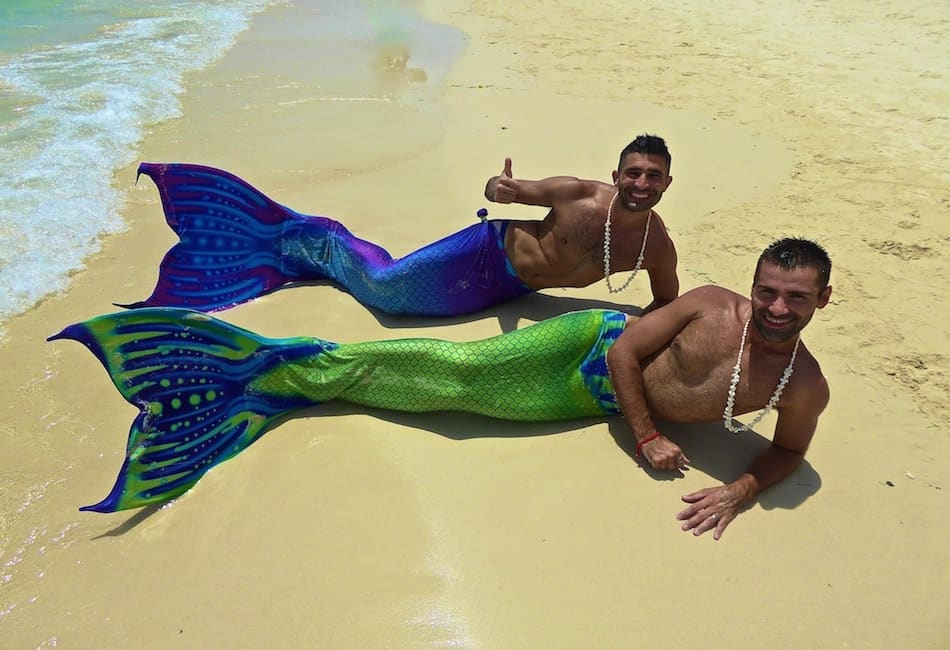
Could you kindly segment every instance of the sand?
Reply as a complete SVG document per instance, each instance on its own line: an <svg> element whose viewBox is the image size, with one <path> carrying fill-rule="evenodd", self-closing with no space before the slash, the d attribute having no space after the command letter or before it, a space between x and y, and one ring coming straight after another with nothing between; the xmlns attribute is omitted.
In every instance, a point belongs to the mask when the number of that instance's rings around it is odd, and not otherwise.
<svg viewBox="0 0 950 650"><path fill-rule="evenodd" d="M161 219L157 193L130 168L116 174L116 186L128 190L127 232L109 239L67 290L10 323L1 350L7 416L0 430L0 637L5 647L627 648L631 647L950 648L950 553L946 529L950 374L946 242L950 242L946 44L950 10L936 2L803 2L791 7L743 2L629 3L530 0L506 4L421 2L427 17L465 32L468 46L444 77L415 64L380 72L378 95L330 103L314 84L319 14L308 1L271 9L217 65L191 78L181 118L153 129L141 146L140 160L202 162L234 171L287 206L341 218L351 229L401 254L472 222L486 180L511 155L516 176L574 175L608 180L621 147L639 132L659 132L671 145L674 182L659 208L678 245L683 290L711 282L746 292L757 253L775 237L803 234L825 244L834 260L832 301L810 324L804 337L828 376L833 396L803 467L737 518L719 542L683 533L674 518L681 495L734 477L771 436L771 416L753 433L732 437L717 424L665 428L695 463L682 479L644 471L623 451L626 429L617 421L521 426L464 415L388 415L341 407L283 424L237 458L213 470L187 495L165 508L104 515L77 512L76 507L100 500L112 485L135 409L121 400L92 356L78 344L43 342L63 326L148 295L162 254L175 240ZM496 334L563 311L610 300L604 285L550 292L456 321L379 318L329 285L284 290L221 314L226 320L271 336L309 334L341 341L421 335L463 340ZM537 208L491 205L491 216L540 218ZM638 279L623 298L629 306L649 303L646 279Z"/></svg>

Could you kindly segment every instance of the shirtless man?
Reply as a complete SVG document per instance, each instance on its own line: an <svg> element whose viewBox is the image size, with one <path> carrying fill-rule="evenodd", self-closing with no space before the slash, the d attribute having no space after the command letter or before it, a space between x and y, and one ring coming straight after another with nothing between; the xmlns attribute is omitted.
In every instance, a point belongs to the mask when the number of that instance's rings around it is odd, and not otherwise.
<svg viewBox="0 0 950 650"><path fill-rule="evenodd" d="M718 286L701 286L639 319L611 309L570 312L493 338L464 343L420 338L338 344L308 337L271 340L188 310L162 308L112 314L71 326L52 338L80 340L99 358L126 399L140 408L126 447L128 455L111 495L88 509L105 512L166 501L190 489L210 467L236 454L293 413L333 400L405 412L464 411L515 421L550 421L623 414L637 442L637 450L658 470L684 468L690 462L680 447L656 432L653 418L686 423L724 419L727 427L738 428L731 416L774 407L779 413L772 444L734 482L686 495L687 508L678 514L684 528L698 535L710 529L717 540L744 504L799 466L830 394L818 364L799 339L800 332L829 299L830 260L820 247L806 240L781 240L771 245L758 260L750 300Z"/></svg>
<svg viewBox="0 0 950 650"><path fill-rule="evenodd" d="M487 181L486 197L501 203L517 202L551 208L544 221L485 220L397 259L380 246L355 236L341 223L329 218L303 215L273 201L241 179L224 171L199 165L143 163L138 170L157 183L167 221L181 239L162 260L157 286L149 298L127 307L178 306L208 311L223 310L289 284L330 279L348 291L362 304L393 314L452 316L476 312L542 288L586 286L604 277L607 263L611 272L643 268L649 273L653 296L647 312L677 297L676 251L659 216L652 210L670 184L670 155L661 137L643 135L624 148L613 184L556 176L538 181L514 180L509 159L502 174ZM617 291L627 287L632 274Z"/></svg>
<svg viewBox="0 0 950 650"><path fill-rule="evenodd" d="M613 173L613 184L564 176L551 177L536 181L513 179L511 158L506 158L502 173L489 179L485 191L486 198L497 203L519 203L552 208L543 220L509 221L505 250L519 278L533 289L588 286L605 277L605 272L646 270L650 278L653 300L643 311L648 312L673 300L678 294L677 257L674 245L660 216L653 210L674 179L670 174L671 157L662 138L654 135L640 135L621 151L617 169ZM605 264L605 235L608 217L610 221L609 268ZM612 294L626 287L614 288L607 273L608 287Z"/></svg>
<svg viewBox="0 0 950 650"><path fill-rule="evenodd" d="M698 535L712 529L717 540L743 506L763 490L788 476L799 466L816 429L818 418L829 401L829 388L816 360L800 341L800 333L818 309L824 308L831 295L830 278L831 262L822 247L806 240L785 239L775 242L763 252L756 267L750 300L726 289L710 285L691 290L667 306L630 323L606 356L619 405L637 441L637 449L655 469L673 470L684 467L690 462L680 447L655 431L654 418L677 422L701 422L724 418L725 425L733 431L743 430L732 422L732 415L751 412L773 402L778 416L771 447L754 459L745 472L733 482L683 496L690 505L678 514L683 529Z"/></svg>

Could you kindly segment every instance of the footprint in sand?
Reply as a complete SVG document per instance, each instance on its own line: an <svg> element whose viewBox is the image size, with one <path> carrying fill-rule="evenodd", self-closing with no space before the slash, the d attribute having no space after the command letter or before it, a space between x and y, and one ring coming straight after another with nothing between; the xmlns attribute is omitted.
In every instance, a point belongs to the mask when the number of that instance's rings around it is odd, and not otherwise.
<svg viewBox="0 0 950 650"><path fill-rule="evenodd" d="M908 244L892 240L882 240L880 241L871 241L867 242L871 248L882 254L892 255L906 261L915 260L936 255L930 247L917 244Z"/></svg>
<svg viewBox="0 0 950 650"><path fill-rule="evenodd" d="M947 396L950 392L950 359L946 355L913 353L890 356L884 358L880 368L884 373L912 392L914 400L926 410L933 411L941 418L949 420L946 413L947 403Z"/></svg>

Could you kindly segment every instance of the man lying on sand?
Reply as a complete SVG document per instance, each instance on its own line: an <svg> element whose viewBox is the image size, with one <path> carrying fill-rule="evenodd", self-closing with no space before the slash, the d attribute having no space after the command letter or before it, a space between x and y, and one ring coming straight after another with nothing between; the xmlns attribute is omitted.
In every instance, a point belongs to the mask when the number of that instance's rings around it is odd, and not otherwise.
<svg viewBox="0 0 950 650"><path fill-rule="evenodd" d="M662 137L641 134L622 151L612 184L563 176L534 181L513 179L509 158L501 175L489 179L484 195L493 201L550 207L542 221L485 220L396 260L380 246L355 237L342 224L329 218L305 216L276 203L240 179L224 171L197 165L143 163L139 169L157 184L168 223L181 239L164 257L156 289L148 299L128 307L175 306L211 311L225 309L291 283L330 279L338 283L363 304L393 314L452 316L476 312L542 288L587 286L606 276L612 292L626 289L636 272L644 268L649 275L653 296L647 312L677 297L676 252L662 219L653 209L673 180L669 174L671 158ZM617 290L610 285L610 272L633 271Z"/></svg>
<svg viewBox="0 0 950 650"><path fill-rule="evenodd" d="M607 360L620 409L637 440L637 448L656 469L684 468L690 462L681 449L656 431L652 418L678 422L701 422L717 419L721 409L725 427L735 433L747 427L733 423L733 416L762 408L748 428L753 428L773 407L779 412L772 443L736 481L683 496L690 506L678 514L684 529L700 534L713 528L717 540L745 503L795 470L801 462L829 399L828 385L816 360L801 343L800 334L817 309L823 309L830 299L830 260L823 248L807 240L782 239L769 246L759 258L752 285L751 300L726 289L710 285L690 291L666 307L631 323L608 353Z"/></svg>
<svg viewBox="0 0 950 650"><path fill-rule="evenodd" d="M830 394L817 362L800 341L799 333L830 298L830 259L821 247L807 240L787 239L773 243L758 259L750 299L712 284L692 291L639 319L610 309L573 312L485 340L461 343L432 339L410 339L342 344L312 338L268 339L197 312L172 308L135 310L101 317L69 327L54 337L78 340L95 353L126 400L142 409L131 429L126 459L112 492L101 502L83 509L106 512L166 501L187 491L214 465L233 456L295 412L335 399L377 408L411 412L466 411L509 420L552 421L622 413L637 441L636 449L656 469L675 470L690 463L680 448L655 430L653 417L678 423L723 420L728 429L740 430L731 417L761 409L751 426L773 407L779 412L773 442L735 481L684 496L689 506L677 515L695 535L713 529L717 540L744 504L764 489L788 476L801 462Z"/></svg>

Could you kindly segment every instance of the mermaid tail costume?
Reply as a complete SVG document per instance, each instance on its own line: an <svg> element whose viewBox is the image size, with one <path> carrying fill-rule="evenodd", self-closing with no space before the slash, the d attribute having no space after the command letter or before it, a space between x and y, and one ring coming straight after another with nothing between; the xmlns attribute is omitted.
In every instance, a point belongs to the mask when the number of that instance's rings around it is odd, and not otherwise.
<svg viewBox="0 0 950 650"><path fill-rule="evenodd" d="M568 313L519 330L478 341L461 343L422 338L343 344L307 337L272 339L241 329L199 312L173 308L146 308L98 317L69 327L49 339L73 339L86 345L102 363L122 396L141 410L131 426L125 459L112 492L103 501L80 509L106 513L166 501L185 493L213 466L236 455L269 430L301 410L332 400L406 412L463 411L515 421L552 421L619 413L606 365L606 353L623 330L627 316L612 310L591 310Z"/></svg>
<svg viewBox="0 0 950 650"><path fill-rule="evenodd" d="M149 299L125 307L175 306L207 311L223 310L292 283L329 279L338 283L363 304L393 314L451 316L475 312L533 291L517 277L504 250L504 233L508 221L483 221L396 260L380 246L356 237L341 224L329 218L303 215L275 202L238 177L224 171L200 165L142 163L138 170L156 182L168 224L181 240L168 251L161 264L157 285Z"/></svg>

